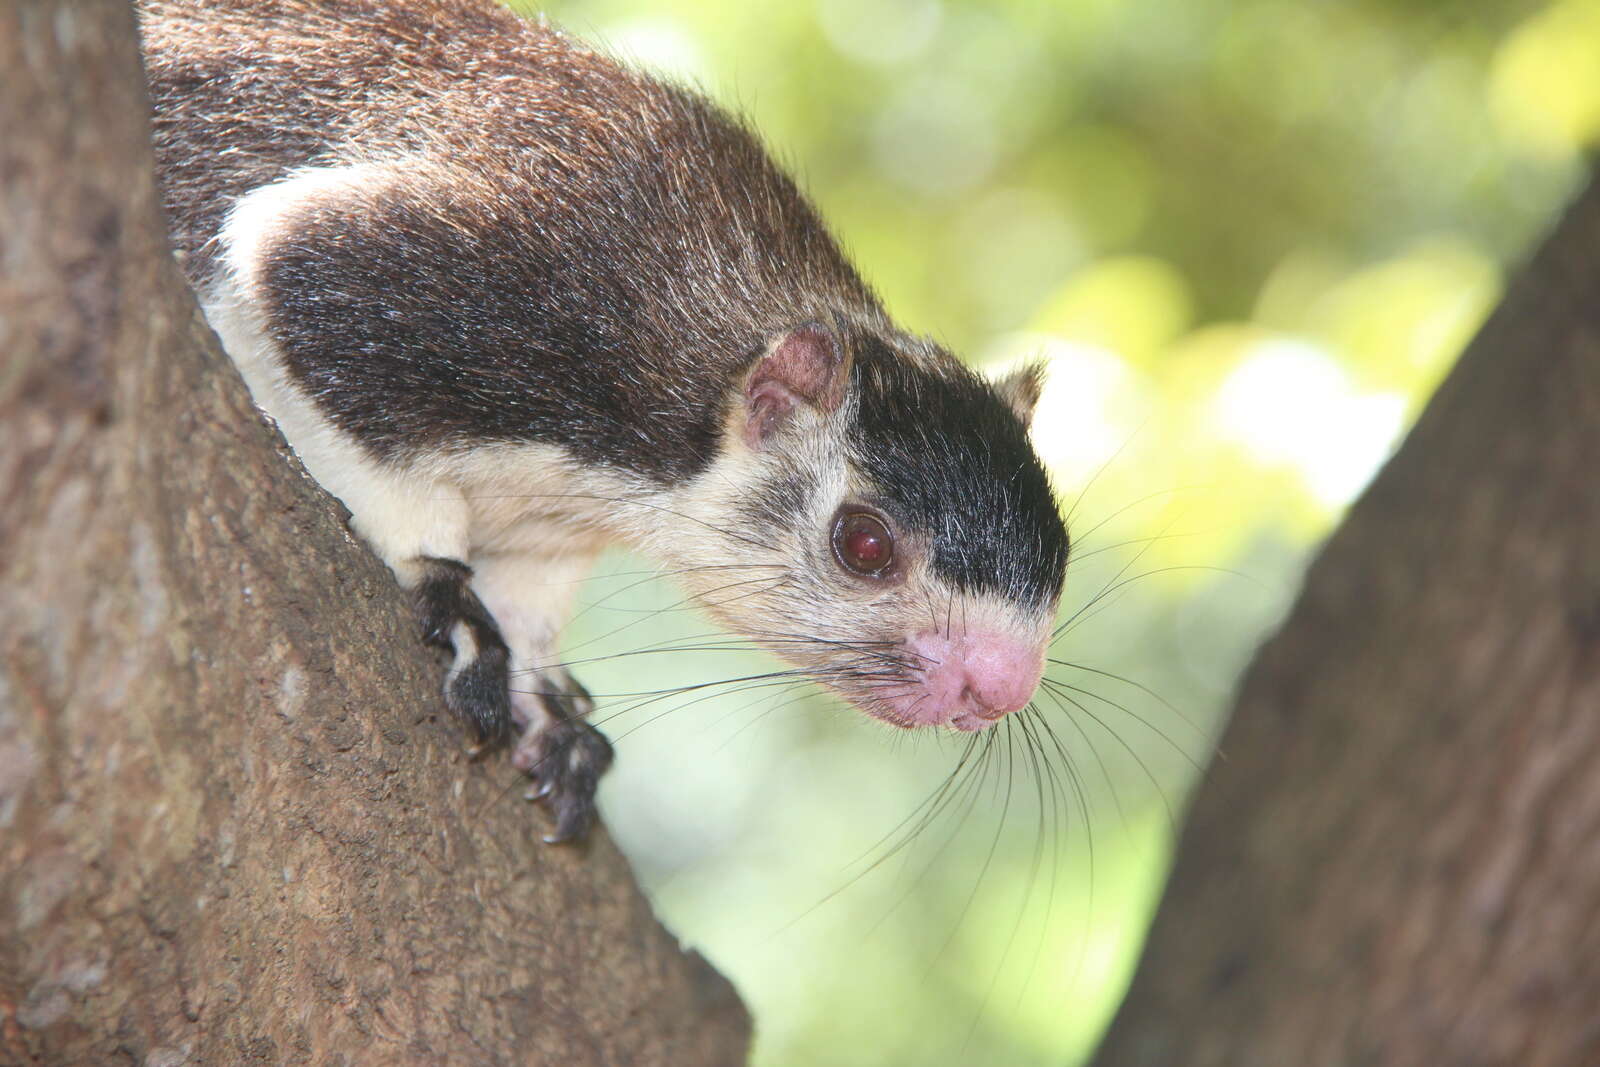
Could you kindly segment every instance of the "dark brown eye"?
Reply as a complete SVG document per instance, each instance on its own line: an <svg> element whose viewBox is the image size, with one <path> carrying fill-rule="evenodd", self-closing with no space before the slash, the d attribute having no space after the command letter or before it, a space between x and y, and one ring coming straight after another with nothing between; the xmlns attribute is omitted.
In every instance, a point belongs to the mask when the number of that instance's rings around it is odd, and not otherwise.
<svg viewBox="0 0 1600 1067"><path fill-rule="evenodd" d="M857 574L870 577L882 577L887 573L894 560L894 538L884 522L875 515L865 512L845 512L835 520L832 538L832 545L836 559L846 569Z"/></svg>

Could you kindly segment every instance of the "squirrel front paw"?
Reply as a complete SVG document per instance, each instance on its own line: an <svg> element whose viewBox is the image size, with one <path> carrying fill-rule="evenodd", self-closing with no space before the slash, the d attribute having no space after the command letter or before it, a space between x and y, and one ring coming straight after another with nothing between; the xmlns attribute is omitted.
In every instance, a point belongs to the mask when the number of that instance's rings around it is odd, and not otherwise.
<svg viewBox="0 0 1600 1067"><path fill-rule="evenodd" d="M424 561L425 574L414 593L421 618L424 642L453 652L453 658L444 682L444 700L452 712L469 725L479 750L496 748L510 739L512 718L508 688L509 652L497 625L469 586L472 568L456 560L430 558Z"/></svg>
<svg viewBox="0 0 1600 1067"><path fill-rule="evenodd" d="M559 843L583 837L595 816L595 795L599 780L613 761L613 749L604 736L581 718L593 706L587 692L564 672L545 672L538 691L530 695L541 705L544 715L530 718L527 728L512 753L512 764L528 776L532 784L525 795L528 800L546 803L555 818L555 829L543 839L548 843Z"/></svg>

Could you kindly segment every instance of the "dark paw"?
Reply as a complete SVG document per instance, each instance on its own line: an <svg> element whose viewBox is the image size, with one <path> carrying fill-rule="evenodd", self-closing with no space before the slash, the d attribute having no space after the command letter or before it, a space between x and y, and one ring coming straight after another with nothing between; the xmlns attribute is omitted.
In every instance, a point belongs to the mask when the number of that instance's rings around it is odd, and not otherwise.
<svg viewBox="0 0 1600 1067"><path fill-rule="evenodd" d="M424 641L454 654L445 682L444 693L447 706L469 726L480 749L496 748L510 739L512 718L508 686L509 653L498 628L469 585L472 570L457 560L427 559L425 576L414 592L421 617Z"/></svg>
<svg viewBox="0 0 1600 1067"><path fill-rule="evenodd" d="M614 760L611 745L597 730L580 720L569 718L554 718L524 735L512 756L512 763L534 782L526 798L546 803L555 818L555 831L543 839L548 843L558 843L583 837L595 815L595 793L600 777Z"/></svg>
<svg viewBox="0 0 1600 1067"><path fill-rule="evenodd" d="M478 641L476 655L464 661L458 649L456 662L447 674L444 692L447 705L454 714L467 723L480 750L498 748L510 739L511 712L508 690L508 653L503 643L489 644Z"/></svg>

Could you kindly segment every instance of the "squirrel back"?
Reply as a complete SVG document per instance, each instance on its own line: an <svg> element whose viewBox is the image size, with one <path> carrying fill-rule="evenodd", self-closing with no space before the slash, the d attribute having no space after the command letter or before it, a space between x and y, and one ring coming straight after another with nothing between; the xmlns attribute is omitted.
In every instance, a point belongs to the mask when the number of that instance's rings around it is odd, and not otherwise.
<svg viewBox="0 0 1600 1067"><path fill-rule="evenodd" d="M218 234L239 197L308 169L355 168L337 201L299 214L294 239L277 242L262 269L278 300L273 323L294 373L318 395L341 425L379 455L557 435L588 461L619 465L653 478L682 478L702 469L715 447L726 385L778 332L810 320L893 332L881 309L804 198L746 127L697 95L632 71L546 26L523 20L490 0L424 0L399 4L362 0L158 0L141 5L159 164L176 243L192 280L203 290L217 272Z"/></svg>

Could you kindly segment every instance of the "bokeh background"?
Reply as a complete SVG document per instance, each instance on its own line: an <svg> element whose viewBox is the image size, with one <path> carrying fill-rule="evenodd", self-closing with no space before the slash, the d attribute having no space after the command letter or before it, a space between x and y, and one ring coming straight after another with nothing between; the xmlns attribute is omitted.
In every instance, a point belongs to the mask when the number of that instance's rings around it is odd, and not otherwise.
<svg viewBox="0 0 1600 1067"><path fill-rule="evenodd" d="M1600 128L1600 0L1055 0L796 0L554 0L539 6L556 24L742 110L796 173L897 317L989 369L1042 355L1051 373L1034 429L1077 538L1053 683L1028 725L1011 724L980 749L877 727L810 690L761 682L772 663L712 630L638 559L607 559L567 637L566 652L596 695L620 758L602 796L607 818L667 922L735 981L755 1014L758 1065L1071 1065L1087 1056L1128 982L1188 793L1210 758L1237 674L1291 601L1306 557L1384 460L1500 293L1506 276L1581 183Z"/></svg>

